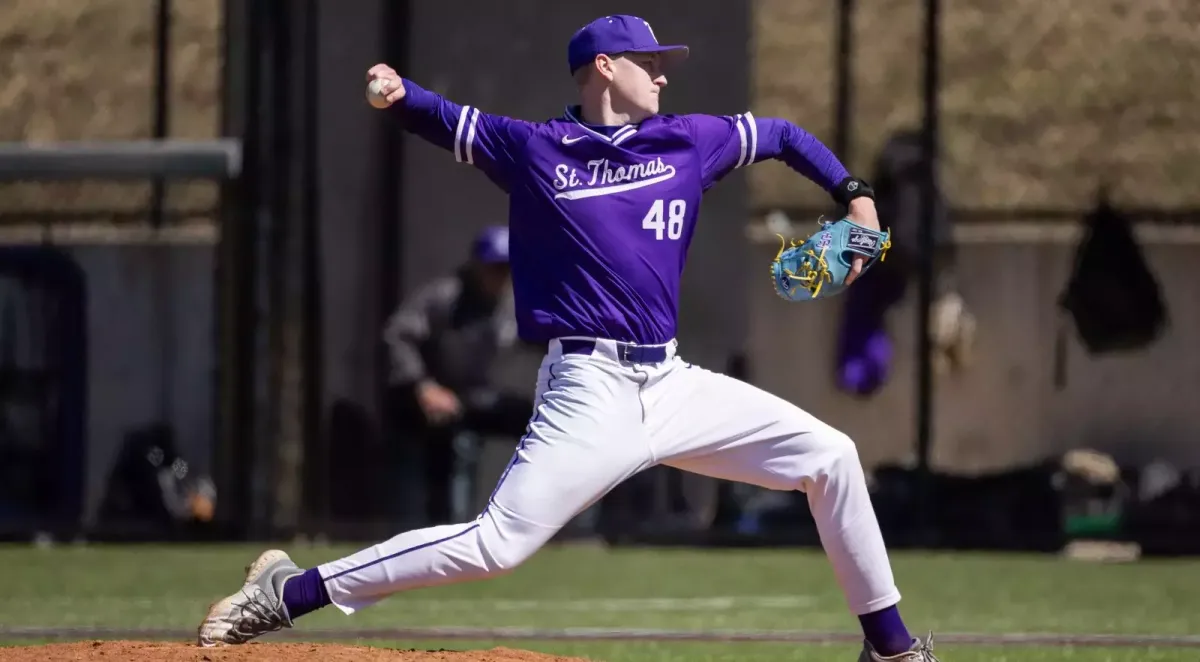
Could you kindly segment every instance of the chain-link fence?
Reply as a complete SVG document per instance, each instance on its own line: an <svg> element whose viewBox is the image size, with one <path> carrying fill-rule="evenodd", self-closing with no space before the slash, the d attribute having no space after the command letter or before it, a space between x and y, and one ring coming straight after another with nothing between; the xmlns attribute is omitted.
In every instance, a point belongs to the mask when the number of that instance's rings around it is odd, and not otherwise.
<svg viewBox="0 0 1200 662"><path fill-rule="evenodd" d="M942 174L948 193L957 204L986 209L1080 209L1089 205L1099 185L1111 184L1114 201L1123 206L1150 209L1200 208L1200 192L1193 186L1200 169L1195 156L1200 147L1200 126L1193 120L1200 100L1200 6L1186 0L1155 0L1090 4L1067 0L1007 3L1001 12L984 3L948 0L943 13L944 63L941 95L943 165Z"/></svg>
<svg viewBox="0 0 1200 662"><path fill-rule="evenodd" d="M1194 156L1200 146L1200 125L1191 120L1200 101L1200 6L1186 0L1095 3L1059 0L1006 3L1001 7L978 0L945 0L941 3L940 180L953 207L998 215L1080 211L1090 206L1099 185L1110 185L1117 204L1144 210L1182 211L1200 209L1200 193L1193 184L1200 168ZM783 0L760 0L754 4L756 15L754 96L760 114L784 115L828 141L847 128L852 138L847 160L857 171L868 171L889 136L920 127L922 120L923 4L896 0L856 0L840 3L851 11L852 94L846 127L840 127L833 107L838 3L794 3ZM757 208L796 207L822 203L819 192L795 184L784 167L773 163L750 174Z"/></svg>
<svg viewBox="0 0 1200 662"><path fill-rule="evenodd" d="M0 42L7 57L0 59L0 141L27 142L135 140L158 137L204 140L220 135L221 0L200 0L170 3L166 34L160 42L158 2L130 3L126 0L99 0L84 3L12 0L0 6ZM82 236L98 242L121 226L132 232L152 219L156 202L152 182L0 182L0 232L23 238L35 226L41 226L41 236ZM190 228L187 236L212 235L218 196L216 183L183 181L162 187L163 217L177 235L183 227ZM166 62L164 95L160 98L158 63ZM159 60L159 47L166 44L165 60Z"/></svg>

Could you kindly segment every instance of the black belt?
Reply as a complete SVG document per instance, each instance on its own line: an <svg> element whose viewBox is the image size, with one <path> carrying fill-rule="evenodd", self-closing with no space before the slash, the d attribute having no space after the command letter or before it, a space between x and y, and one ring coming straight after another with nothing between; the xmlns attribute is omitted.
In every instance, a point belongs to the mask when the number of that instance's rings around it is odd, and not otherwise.
<svg viewBox="0 0 1200 662"><path fill-rule="evenodd" d="M616 342L617 357L621 362L642 363L660 363L666 360L668 355L668 346L651 346L622 342ZM594 351L596 344L595 340L579 339L562 339L560 342L563 354L590 354Z"/></svg>

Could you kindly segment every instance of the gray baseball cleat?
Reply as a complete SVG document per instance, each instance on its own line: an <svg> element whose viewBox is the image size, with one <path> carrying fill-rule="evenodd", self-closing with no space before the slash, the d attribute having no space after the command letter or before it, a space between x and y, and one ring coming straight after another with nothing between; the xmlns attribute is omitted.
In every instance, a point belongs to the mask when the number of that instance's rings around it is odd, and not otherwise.
<svg viewBox="0 0 1200 662"><path fill-rule="evenodd" d="M283 603L283 587L286 580L303 572L284 551L268 550L260 555L246 570L245 583L239 591L212 605L198 629L198 644L204 648L224 644L242 644L263 634L292 626L292 622Z"/></svg>
<svg viewBox="0 0 1200 662"><path fill-rule="evenodd" d="M920 639L914 639L912 645L908 651L891 656L883 656L876 652L869 642L864 642L864 648L857 662L939 662L938 658L932 653L932 632L923 643Z"/></svg>

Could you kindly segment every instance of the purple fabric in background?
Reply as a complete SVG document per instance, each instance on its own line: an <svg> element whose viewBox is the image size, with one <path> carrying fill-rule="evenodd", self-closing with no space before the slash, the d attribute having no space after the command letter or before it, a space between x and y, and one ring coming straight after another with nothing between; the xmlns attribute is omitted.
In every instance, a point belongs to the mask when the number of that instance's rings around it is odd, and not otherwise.
<svg viewBox="0 0 1200 662"><path fill-rule="evenodd" d="M906 282L901 273L896 273L885 262L876 265L853 286L847 290L838 340L837 363L837 379L839 387L850 393L861 396L871 395L883 386L889 376L894 354L893 345L886 328L886 316L889 309L901 300L905 292Z"/></svg>
<svg viewBox="0 0 1200 662"><path fill-rule="evenodd" d="M871 396L886 383L891 371L895 354L886 323L888 311L903 299L910 277L915 277L916 267L920 261L920 228L923 211L922 194L927 175L922 165L923 145L920 131L914 129L895 132L879 153L870 181L876 193L876 204L882 226L891 230L893 247L883 262L878 263L847 291L837 349L837 381L839 388L859 396ZM936 251L952 247L952 234L945 199L938 190L933 221ZM934 252L935 270L940 271L938 253Z"/></svg>

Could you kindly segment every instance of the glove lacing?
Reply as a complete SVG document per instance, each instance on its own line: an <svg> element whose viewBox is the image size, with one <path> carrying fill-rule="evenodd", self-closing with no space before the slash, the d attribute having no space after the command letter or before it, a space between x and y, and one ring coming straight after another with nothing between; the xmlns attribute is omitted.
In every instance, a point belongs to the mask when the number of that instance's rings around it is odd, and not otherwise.
<svg viewBox="0 0 1200 662"><path fill-rule="evenodd" d="M794 272L781 265L781 270L792 280L799 281L811 294L816 299L825 281L833 282L825 256L828 247L822 247L819 255L811 249L804 251L812 260L804 259L800 262L799 273ZM774 261L779 262L784 251L788 248L786 239L782 235L778 235L781 240L781 247ZM801 244L793 240L791 245L792 249ZM795 292L795 286L789 290L789 295Z"/></svg>

